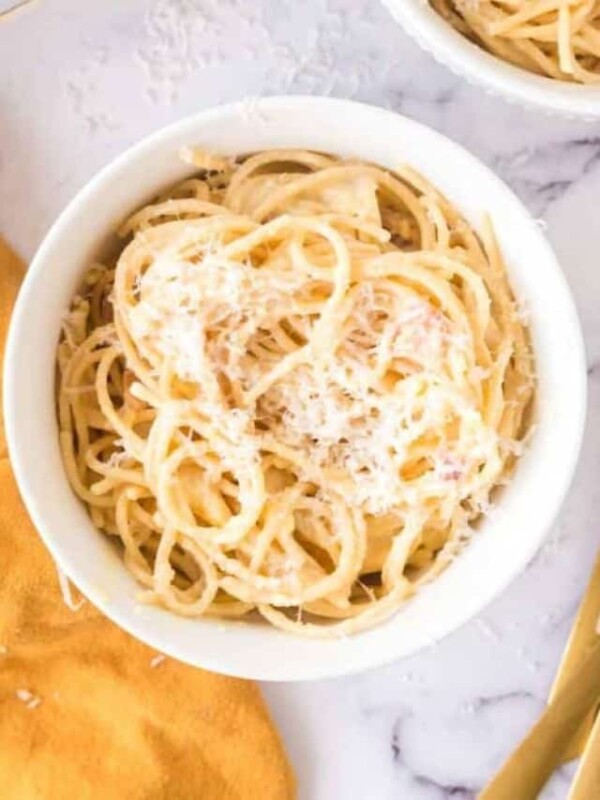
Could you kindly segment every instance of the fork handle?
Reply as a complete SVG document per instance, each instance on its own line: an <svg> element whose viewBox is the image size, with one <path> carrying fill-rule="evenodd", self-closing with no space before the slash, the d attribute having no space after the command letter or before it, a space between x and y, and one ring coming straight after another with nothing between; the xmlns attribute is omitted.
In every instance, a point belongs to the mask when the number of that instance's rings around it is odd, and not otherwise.
<svg viewBox="0 0 600 800"><path fill-rule="evenodd" d="M549 704L538 721L488 785L478 796L478 800L534 800L558 764L566 748L579 728L583 719L600 697L600 636L581 662ZM579 800L591 800L600 794L579 795Z"/></svg>
<svg viewBox="0 0 600 800"><path fill-rule="evenodd" d="M589 800L593 798L600 798L600 715L597 716L573 781L567 800Z"/></svg>

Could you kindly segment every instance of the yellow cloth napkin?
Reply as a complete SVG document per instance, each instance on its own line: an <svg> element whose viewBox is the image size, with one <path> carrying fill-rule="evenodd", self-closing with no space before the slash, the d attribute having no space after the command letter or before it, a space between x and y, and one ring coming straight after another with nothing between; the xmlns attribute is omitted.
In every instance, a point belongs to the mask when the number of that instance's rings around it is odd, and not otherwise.
<svg viewBox="0 0 600 800"><path fill-rule="evenodd" d="M0 799L5 800L284 800L295 796L293 775L257 688L252 683L216 675L167 659L156 664L156 653L119 629L87 602L76 613L63 602L53 562L38 537L19 498L8 461L3 422L0 426ZM0 357L2 361L7 323L24 267L0 238Z"/></svg>

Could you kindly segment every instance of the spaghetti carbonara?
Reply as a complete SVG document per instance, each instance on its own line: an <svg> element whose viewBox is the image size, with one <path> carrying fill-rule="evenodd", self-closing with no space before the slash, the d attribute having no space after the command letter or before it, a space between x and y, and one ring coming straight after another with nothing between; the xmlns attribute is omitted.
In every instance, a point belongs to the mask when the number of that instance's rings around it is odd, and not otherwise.
<svg viewBox="0 0 600 800"><path fill-rule="evenodd" d="M66 318L58 352L60 442L69 479L97 527L121 544L125 563L143 587L141 599L189 616L243 617L255 611L277 627L311 636L343 635L372 626L395 611L419 586L439 573L472 534L472 524L488 507L492 490L504 481L523 444L534 381L529 341L490 228L481 239L445 198L409 168L392 172L370 164L307 151L270 151L228 160L191 149L186 155L198 172L128 218L119 232L126 242L115 262L92 266Z"/></svg>
<svg viewBox="0 0 600 800"><path fill-rule="evenodd" d="M584 83L600 82L600 0L430 0L435 9L460 32L500 58L525 69L554 79Z"/></svg>

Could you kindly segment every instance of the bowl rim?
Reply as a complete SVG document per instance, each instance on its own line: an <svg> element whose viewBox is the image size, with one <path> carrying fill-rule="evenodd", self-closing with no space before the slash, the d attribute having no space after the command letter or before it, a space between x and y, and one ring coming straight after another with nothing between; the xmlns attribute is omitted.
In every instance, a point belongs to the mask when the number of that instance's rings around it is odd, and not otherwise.
<svg viewBox="0 0 600 800"><path fill-rule="evenodd" d="M469 82L485 89L488 93L501 96L511 103L560 115L592 122L600 118L600 84L595 86L564 82L533 73L503 60L480 47L457 31L432 8L428 0L382 0L383 5L411 37L438 62Z"/></svg>
<svg viewBox="0 0 600 800"><path fill-rule="evenodd" d="M283 670L268 664L251 670L238 668L231 660L224 664L218 654L203 654L201 660L168 641L150 626L141 623L141 618L112 602L86 576L69 549L58 545L52 527L45 517L44 498L37 494L29 478L28 467L34 463L35 455L19 438L19 393L16 379L23 361L22 345L30 322L28 305L31 293L46 275L47 257L79 212L80 207L98 192L110 190L111 182L134 157L148 153L185 129L199 127L220 117L242 117L248 112L246 100L208 109L181 119L142 139L101 169L74 197L50 229L39 248L25 277L11 320L6 349L4 371L4 407L8 447L15 476L23 499L36 528L55 561L90 601L115 623L135 637L170 656L193 665L236 677L274 681L294 681L320 679L356 673L406 657L454 632L479 613L522 572L543 541L569 489L578 459L585 421L587 380L583 339L575 305L566 279L547 240L537 228L535 235L554 278L558 281L568 316L568 325L573 337L572 370L578 381L573 387L573 415L558 490L539 513L543 521L538 524L536 535L528 538L526 549L503 570L502 576L483 600L461 609L436 637L399 652L392 647L386 652L373 657L357 646L353 655L343 666L327 664L298 664ZM444 148L459 152L495 186L529 222L533 219L525 207L503 181L466 149L434 130L402 115L374 106L353 101L311 96L282 96L259 99L264 112L304 112L310 109L335 117L335 111L359 115L370 115L383 126L397 118L415 133L421 133ZM347 640L359 643L364 633Z"/></svg>

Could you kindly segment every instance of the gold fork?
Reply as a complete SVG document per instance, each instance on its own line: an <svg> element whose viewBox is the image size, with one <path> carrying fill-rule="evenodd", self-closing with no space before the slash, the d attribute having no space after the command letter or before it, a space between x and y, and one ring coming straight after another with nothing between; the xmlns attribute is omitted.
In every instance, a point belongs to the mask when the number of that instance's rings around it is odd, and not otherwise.
<svg viewBox="0 0 600 800"><path fill-rule="evenodd" d="M600 699L600 637L598 633L598 622L600 615L600 559L599 555L571 632L546 709L538 721L488 785L479 795L479 800L534 800L558 765L584 752L569 795L569 800L595 800L600 797L600 717L593 723Z"/></svg>

